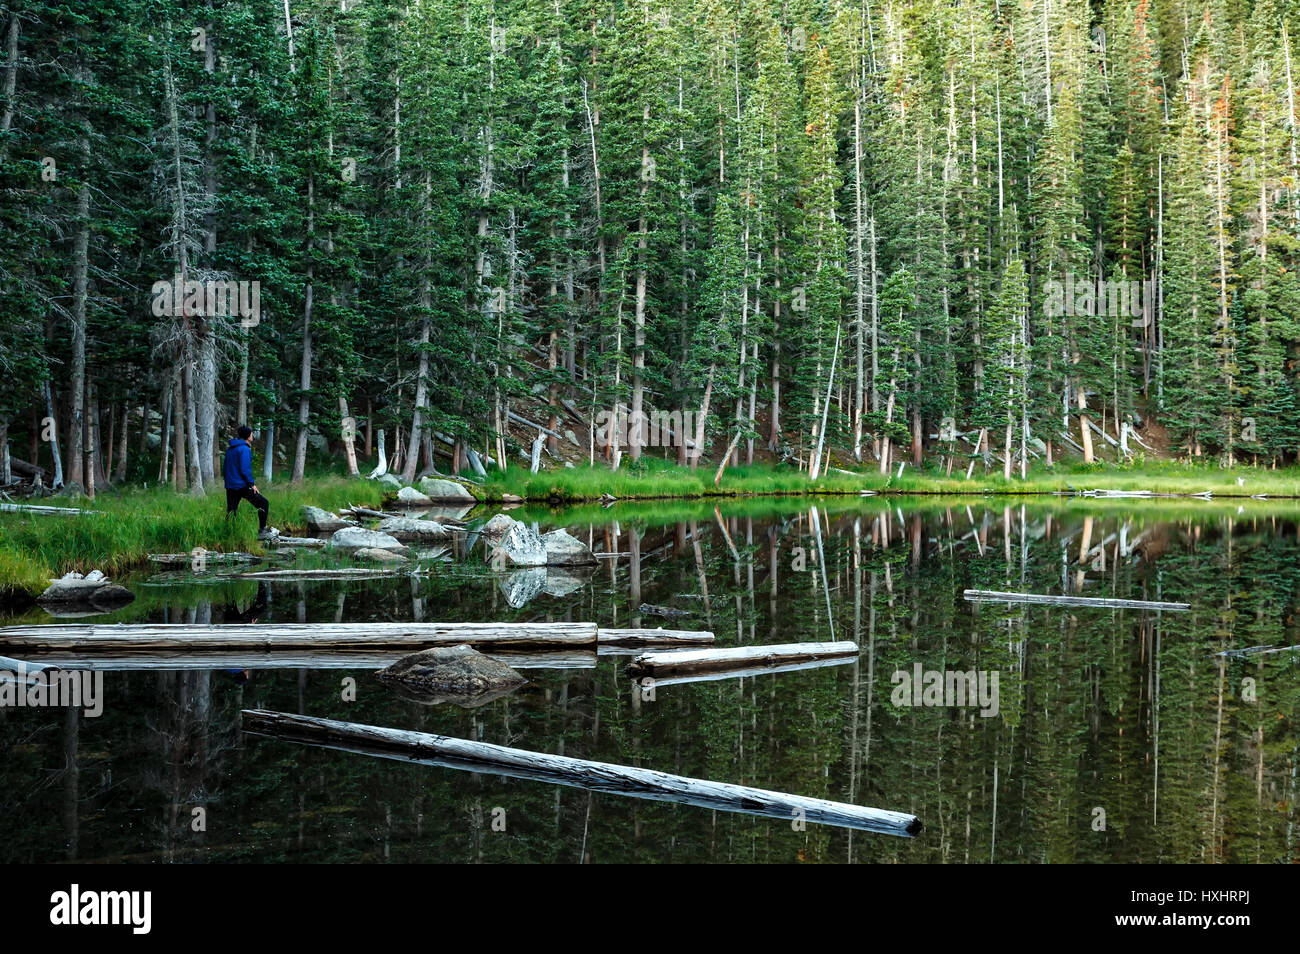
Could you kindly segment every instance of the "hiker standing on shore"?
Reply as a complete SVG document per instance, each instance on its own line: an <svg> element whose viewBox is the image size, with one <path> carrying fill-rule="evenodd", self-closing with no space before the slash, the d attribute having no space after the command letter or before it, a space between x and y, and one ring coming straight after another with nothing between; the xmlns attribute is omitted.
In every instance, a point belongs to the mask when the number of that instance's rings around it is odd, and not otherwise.
<svg viewBox="0 0 1300 954"><path fill-rule="evenodd" d="M265 540L277 537L280 531L268 527L269 501L258 492L252 472L252 451L251 442L252 430L246 425L241 425L236 429L237 437L230 440L223 462L223 477L226 490L228 519L235 514L241 500L248 500L257 511L259 522L259 539Z"/></svg>

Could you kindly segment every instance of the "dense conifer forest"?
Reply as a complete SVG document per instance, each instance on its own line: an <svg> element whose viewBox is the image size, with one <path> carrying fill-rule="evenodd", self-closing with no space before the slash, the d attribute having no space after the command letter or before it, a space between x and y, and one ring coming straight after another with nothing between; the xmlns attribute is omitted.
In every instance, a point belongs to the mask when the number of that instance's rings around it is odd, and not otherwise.
<svg viewBox="0 0 1300 954"><path fill-rule="evenodd" d="M537 433L553 456L566 438L579 457L619 467L651 454L679 460L788 461L819 474L834 463L886 469L901 461L963 467L974 452L998 457L1008 476L1053 460L1165 456L1223 463L1292 464L1300 447L1296 402L1300 258L1293 5L1275 0L897 0L206 0L28 0L0 4L0 428L11 466L85 488L126 481L209 488L225 436L239 421L253 424L271 465L300 480L312 455L333 454L353 471L380 453L408 483L421 470L524 466ZM669 440L639 441L635 421L667 414ZM632 440L603 422L632 420Z"/></svg>

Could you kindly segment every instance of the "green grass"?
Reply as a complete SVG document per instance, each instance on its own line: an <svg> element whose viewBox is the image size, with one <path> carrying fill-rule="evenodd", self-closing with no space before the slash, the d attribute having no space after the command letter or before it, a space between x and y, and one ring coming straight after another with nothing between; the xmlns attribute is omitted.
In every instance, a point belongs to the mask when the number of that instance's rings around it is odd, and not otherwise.
<svg viewBox="0 0 1300 954"><path fill-rule="evenodd" d="M144 489L130 488L98 495L95 501L69 501L58 497L36 502L54 506L76 506L100 512L81 516L52 516L0 513L0 602L42 592L51 578L73 570L84 573L96 568L112 576L145 564L150 552L188 552L196 547L220 551L263 552L257 540L256 512L244 503L235 519L228 524L225 515L225 493L220 487L201 498L163 488ZM313 477L298 487L278 483L259 487L271 503L271 524L285 531L302 530L301 507L306 503L332 511L351 503L373 506L380 504L383 488L375 482L337 477Z"/></svg>
<svg viewBox="0 0 1300 954"><path fill-rule="evenodd" d="M702 466L695 472L658 459L647 459L614 472L603 466L564 468L531 475L525 468L491 472L482 489L489 500L500 500L503 494L513 494L528 500L591 501L607 493L619 499L658 499L750 495L859 493L864 490L903 494L1037 494L1086 489L1141 490L1180 494L1209 492L1218 496L1248 497L1259 493L1277 497L1300 497L1300 468L1273 470L1243 466L1229 470L1212 465L1189 465L1170 462L1147 462L1131 465L1060 465L1050 470L1040 466L1030 470L1026 480L1004 480L999 469L985 473L981 464L967 481L961 471L947 477L935 464L918 469L908 465L900 479L896 466L887 477L868 467L850 475L835 470L814 482L792 466L757 465L727 469L716 489L713 484L714 466Z"/></svg>

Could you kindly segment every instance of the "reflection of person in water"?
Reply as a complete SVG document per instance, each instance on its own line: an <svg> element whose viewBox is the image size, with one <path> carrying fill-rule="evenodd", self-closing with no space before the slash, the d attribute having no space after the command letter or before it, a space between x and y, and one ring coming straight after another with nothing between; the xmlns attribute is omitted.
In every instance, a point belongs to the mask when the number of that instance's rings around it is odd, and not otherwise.
<svg viewBox="0 0 1300 954"><path fill-rule="evenodd" d="M237 604L233 602L227 603L224 609L224 623L253 623L260 622L268 607L269 601L269 584L263 581L258 583L257 595L253 602L244 610L240 610Z"/></svg>
<svg viewBox="0 0 1300 954"><path fill-rule="evenodd" d="M240 610L237 604L232 602L227 604L223 612L224 623L259 623L267 610L269 602L269 585L265 582L259 582L256 597L246 610ZM228 669L224 671L232 674L238 684L244 684L248 682L250 671L246 669Z"/></svg>

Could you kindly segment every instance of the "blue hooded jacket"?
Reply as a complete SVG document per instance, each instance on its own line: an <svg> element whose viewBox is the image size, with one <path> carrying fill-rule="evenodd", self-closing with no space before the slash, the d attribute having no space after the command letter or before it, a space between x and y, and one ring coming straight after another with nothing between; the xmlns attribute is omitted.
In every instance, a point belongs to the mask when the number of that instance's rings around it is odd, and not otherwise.
<svg viewBox="0 0 1300 954"><path fill-rule="evenodd" d="M254 485L255 481L252 472L252 451L250 445L242 439L235 438L230 441L224 457L223 468L224 487L229 490L245 489Z"/></svg>

